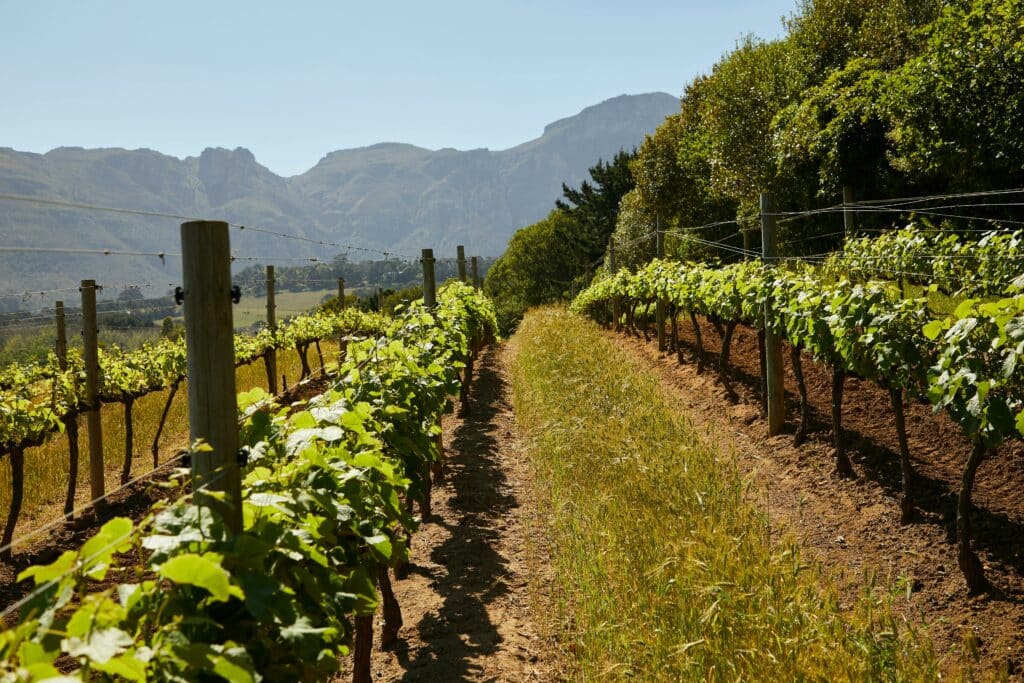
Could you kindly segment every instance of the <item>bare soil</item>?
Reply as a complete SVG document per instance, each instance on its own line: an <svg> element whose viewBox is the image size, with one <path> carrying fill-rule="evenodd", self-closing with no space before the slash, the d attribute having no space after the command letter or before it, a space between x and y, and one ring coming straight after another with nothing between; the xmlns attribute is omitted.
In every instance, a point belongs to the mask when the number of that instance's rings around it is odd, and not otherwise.
<svg viewBox="0 0 1024 683"><path fill-rule="evenodd" d="M700 320L707 362L703 373L696 373L696 347L691 324L680 319L681 365L675 352L659 353L656 339L607 332L648 366L657 370L679 407L712 447L724 454L734 454L737 465L753 482L751 492L781 530L795 533L808 557L828 568L848 605L854 601L868 583L902 593L895 603L906 619L925 625L948 672L976 658L984 669L1004 670L1012 680L1024 680L1024 449L1019 442L1002 447L980 467L973 495L975 547L996 590L994 595L969 598L955 556L955 498L970 445L954 422L918 401L904 403L913 469L914 518L909 525L900 525L900 473L895 422L888 393L869 381L847 378L843 406L843 432L856 475L853 479L835 476L831 412L831 371L804 355L802 363L809 394L811 425L807 441L799 447L793 444L798 412L797 386L786 350L787 433L770 438L760 408L760 373L756 331L739 326L734 334L729 366L723 375L716 370L721 339L711 324Z"/></svg>
<svg viewBox="0 0 1024 683"><path fill-rule="evenodd" d="M470 392L471 409L467 416L448 416L443 422L445 453L445 479L434 487L431 516L413 537L408 576L392 582L405 622L396 642L387 652L375 647L372 662L374 680L411 682L484 681L494 682L549 681L562 679L552 635L542 615L547 593L551 590L543 521L538 518L533 498L532 472L523 446L517 435L505 365L506 348L491 345L480 354ZM349 661L336 680L351 680ZM375 619L375 642L380 643L382 619Z"/></svg>

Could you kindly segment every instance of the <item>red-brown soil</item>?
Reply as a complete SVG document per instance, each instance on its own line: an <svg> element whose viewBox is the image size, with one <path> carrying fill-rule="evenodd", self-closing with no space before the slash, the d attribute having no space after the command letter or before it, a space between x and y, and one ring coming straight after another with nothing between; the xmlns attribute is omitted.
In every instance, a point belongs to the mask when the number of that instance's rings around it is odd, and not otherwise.
<svg viewBox="0 0 1024 683"><path fill-rule="evenodd" d="M874 575L877 586L901 592L896 607L910 619L925 623L947 670L959 667L968 642L979 650L982 668L1004 668L1015 681L1024 673L1024 478L1024 449L1019 442L1002 447L980 467L974 493L975 547L997 592L991 596L969 598L954 555L956 494L970 446L957 426L943 414L934 415L929 405L914 401L904 404L914 476L912 487L916 512L910 525L900 525L900 473L895 422L888 393L869 381L847 378L843 406L843 429L856 476L852 480L835 476L831 420L831 371L804 355L802 363L809 393L811 424L808 440L799 447L792 444L798 416L797 389L786 349L787 433L769 438L760 410L760 372L756 332L737 326L725 378L716 371L721 339L711 324L700 321L707 363L703 373L696 373L694 336L689 321L679 323L683 363L678 362L676 353L659 353L656 340L607 332L660 375L671 393L679 399L679 409L713 448L724 454L734 453L738 467L752 479L752 493L776 524L796 534L807 556L823 563L835 577L845 601L852 601Z"/></svg>
<svg viewBox="0 0 1024 683"><path fill-rule="evenodd" d="M444 481L433 490L433 515L413 537L408 577L391 581L403 613L404 625L394 646L386 652L375 647L372 660L373 680L413 682L470 681L510 682L559 680L563 676L558 668L553 639L544 624L542 604L551 585L543 527L533 503L532 472L516 432L504 362L505 350L491 345L481 353L470 392L471 412L463 417L449 416L443 422L446 468ZM351 681L349 661L336 681ZM380 641L382 619L375 619L375 643Z"/></svg>

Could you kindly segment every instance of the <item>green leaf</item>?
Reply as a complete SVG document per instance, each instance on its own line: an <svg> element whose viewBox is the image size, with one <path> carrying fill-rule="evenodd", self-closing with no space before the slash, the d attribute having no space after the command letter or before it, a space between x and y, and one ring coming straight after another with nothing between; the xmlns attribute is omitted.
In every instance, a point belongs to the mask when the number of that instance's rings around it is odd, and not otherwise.
<svg viewBox="0 0 1024 683"><path fill-rule="evenodd" d="M32 566L22 571L17 578L19 582L28 578L34 578L36 586L58 578L71 571L75 564L79 553L70 550L62 553L59 558L49 565Z"/></svg>
<svg viewBox="0 0 1024 683"><path fill-rule="evenodd" d="M247 667L252 665L241 657L232 658L229 654L218 654L211 657L214 673L220 676L231 683L253 683L255 680L253 674Z"/></svg>
<svg viewBox="0 0 1024 683"><path fill-rule="evenodd" d="M977 301L977 299L964 299L956 308L954 312L955 317L959 319L965 318L972 312Z"/></svg>
<svg viewBox="0 0 1024 683"><path fill-rule="evenodd" d="M944 327L943 321L937 320L933 320L925 325L922 331L925 337L931 340L937 339L942 332Z"/></svg>
<svg viewBox="0 0 1024 683"><path fill-rule="evenodd" d="M224 568L204 557L193 554L184 554L173 558L161 566L159 572L160 576L181 585L193 585L207 590L211 595L214 601L226 601L233 595L240 598L245 598L239 587L230 585L230 576Z"/></svg>
<svg viewBox="0 0 1024 683"><path fill-rule="evenodd" d="M988 414L989 422L1001 436L1006 436L1010 435L1015 431L1016 427L1015 421L1011 411L1004 398L993 395L990 400Z"/></svg>
<svg viewBox="0 0 1024 683"><path fill-rule="evenodd" d="M237 399L238 410L242 411L271 397L265 390L260 387L256 387L247 392L242 392L238 394Z"/></svg>
<svg viewBox="0 0 1024 683"><path fill-rule="evenodd" d="M367 544L372 548L382 561L386 562L391 559L392 549L392 545L390 539L384 534L378 534L364 539Z"/></svg>
<svg viewBox="0 0 1024 683"><path fill-rule="evenodd" d="M18 660L22 666L27 666L39 664L50 665L54 659L53 655L47 652L41 643L31 641L27 641L22 643L18 650Z"/></svg>
<svg viewBox="0 0 1024 683"><path fill-rule="evenodd" d="M115 552L125 552L131 545L130 537L134 527L133 522L127 518L119 517L110 520L101 527L100 531L82 546L79 552L80 563L90 577L99 580L104 579L111 558Z"/></svg>
<svg viewBox="0 0 1024 683"><path fill-rule="evenodd" d="M147 680L146 670L147 664L129 652L113 658L105 662L95 664L94 668L99 671L128 680L142 683Z"/></svg>
<svg viewBox="0 0 1024 683"><path fill-rule="evenodd" d="M290 420L289 426L291 430L312 429L317 427L317 421L309 411L300 411L292 416Z"/></svg>
<svg viewBox="0 0 1024 683"><path fill-rule="evenodd" d="M325 628L314 627L308 617L301 616L292 624L285 628L281 629L281 637L290 642L300 641L311 636L321 637L329 629Z"/></svg>

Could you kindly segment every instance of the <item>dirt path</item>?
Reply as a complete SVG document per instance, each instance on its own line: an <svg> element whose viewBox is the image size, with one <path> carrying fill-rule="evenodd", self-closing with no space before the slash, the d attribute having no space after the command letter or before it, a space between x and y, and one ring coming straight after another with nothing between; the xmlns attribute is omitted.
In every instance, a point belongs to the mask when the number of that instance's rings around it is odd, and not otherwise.
<svg viewBox="0 0 1024 683"><path fill-rule="evenodd" d="M752 479L752 492L775 525L798 536L806 557L821 562L835 578L844 601L854 601L870 580L884 590L897 586L896 608L914 622L927 624L939 657L950 667L972 649L985 667L1003 668L1012 680L1019 680L1024 668L1024 559L1020 530L1024 521L1019 449L1009 447L982 466L975 494L976 548L1001 596L969 598L955 558L955 491L968 445L945 415L933 415L928 405L906 404L915 481L915 519L910 525L899 525L899 476L896 439L887 396L871 383L848 379L844 404L844 430L856 474L854 480L835 477L828 396L830 373L805 357L803 364L811 395L811 434L804 445L793 446L796 405L789 405L786 434L770 438L758 407L759 379L756 334L737 327L730 362L731 388L737 396L730 396L714 368L719 338L709 324L702 332L710 368L698 374L693 360L695 346L688 325L682 326L684 363L680 365L674 353L658 353L656 340L606 333L659 374L682 412L711 446L725 455L734 454L739 468ZM786 387L789 400L795 395L795 380L787 363Z"/></svg>
<svg viewBox="0 0 1024 683"><path fill-rule="evenodd" d="M538 625L536 602L549 586L544 559L545 546L538 538L543 526L536 516L536 506L531 504L532 478L522 445L517 437L505 367L506 348L490 346L481 353L471 391L471 412L467 417L447 417L443 423L446 454L446 480L434 490L432 519L413 537L409 577L392 582L403 613L404 626L392 651L373 651L373 679L384 681L557 681L551 644ZM380 618L375 619L375 640L380 641ZM336 680L351 680L346 670Z"/></svg>

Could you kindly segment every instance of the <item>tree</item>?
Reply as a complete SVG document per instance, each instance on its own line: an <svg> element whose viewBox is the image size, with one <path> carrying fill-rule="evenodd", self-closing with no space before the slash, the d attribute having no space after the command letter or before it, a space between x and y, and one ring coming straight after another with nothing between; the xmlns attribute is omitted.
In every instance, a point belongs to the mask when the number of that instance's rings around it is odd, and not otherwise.
<svg viewBox="0 0 1024 683"><path fill-rule="evenodd" d="M778 165L777 172L780 177L801 177L810 175L815 182L817 195L833 202L840 197L844 186L856 187L862 196L879 197L895 192L904 185L901 175L889 163L891 120L881 103L888 77L877 60L859 57L831 74L825 82L807 89L799 100L780 113L774 124L773 146Z"/></svg>
<svg viewBox="0 0 1024 683"><path fill-rule="evenodd" d="M927 43L924 51L893 74L884 103L896 123L891 135L894 146L894 164L921 184L946 190L968 191L1020 186L1024 179L1024 52L1024 0L977 0L949 3L927 31Z"/></svg>
<svg viewBox="0 0 1024 683"><path fill-rule="evenodd" d="M934 20L941 6L940 0L802 0L798 12L786 22L788 38L804 71L804 87L822 84L834 72L845 68L851 60L867 58L875 61L881 71L894 69L919 52L922 45L919 29Z"/></svg>
<svg viewBox="0 0 1024 683"><path fill-rule="evenodd" d="M693 90L681 101L681 112L670 117L651 135L647 136L630 165L636 184L636 197L626 196L621 204L616 239L620 244L628 244L627 234L634 234L636 225L647 225L649 230L656 224L669 233L666 237L666 254L688 260L700 260L713 256L707 248L689 240L679 240L675 232L702 224L729 220L736 216L737 204L734 200L713 195L710 186L709 139L707 129L700 125L701 105L698 90ZM711 240L723 239L737 230L736 224L720 226L701 231L700 237ZM623 264L629 263L629 254ZM653 241L650 248L653 256Z"/></svg>
<svg viewBox="0 0 1024 683"><path fill-rule="evenodd" d="M176 323L170 316L163 318L162 322L160 336L162 338L173 340L180 339L184 334L184 327L180 323Z"/></svg>
<svg viewBox="0 0 1024 683"><path fill-rule="evenodd" d="M564 199L556 200L556 208L572 221L559 223L560 228L570 231L563 237L578 254L582 263L589 263L603 254L609 238L615 229L620 200L636 185L629 165L636 153L620 150L610 162L599 161L588 170L592 181L583 181L579 189L571 188L563 183L562 187Z"/></svg>
<svg viewBox="0 0 1024 683"><path fill-rule="evenodd" d="M139 286L135 285L131 285L123 288L119 293L116 300L119 302L127 302L144 300L145 298L141 291Z"/></svg>
<svg viewBox="0 0 1024 683"><path fill-rule="evenodd" d="M710 169L710 188L713 195L737 201L743 214L756 215L759 193L769 189L778 189L776 179L776 162L771 143L772 123L777 114L798 96L801 74L793 52L784 41L763 42L748 36L742 40L736 49L715 65L710 76L697 80L687 88L687 96L695 97L700 103L700 124L708 129L709 140L707 161Z"/></svg>
<svg viewBox="0 0 1024 683"><path fill-rule="evenodd" d="M510 332L518 323L526 309L532 306L554 302L568 297L574 277L586 268L581 253L572 238L575 234L576 221L567 211L555 209L543 220L519 230L513 235L505 252L491 267L484 282L485 293L494 300L503 334Z"/></svg>
<svg viewBox="0 0 1024 683"><path fill-rule="evenodd" d="M636 189L623 196L613 237L615 244L617 265L622 268L634 269L653 259L656 254L656 242L651 233L655 226L655 220L640 192Z"/></svg>

